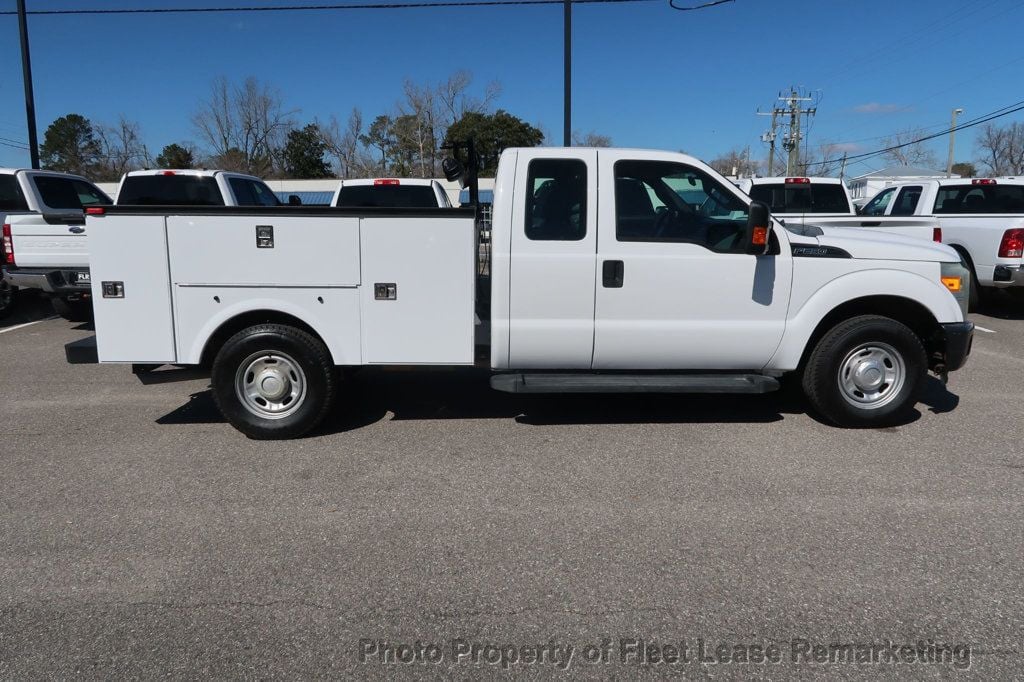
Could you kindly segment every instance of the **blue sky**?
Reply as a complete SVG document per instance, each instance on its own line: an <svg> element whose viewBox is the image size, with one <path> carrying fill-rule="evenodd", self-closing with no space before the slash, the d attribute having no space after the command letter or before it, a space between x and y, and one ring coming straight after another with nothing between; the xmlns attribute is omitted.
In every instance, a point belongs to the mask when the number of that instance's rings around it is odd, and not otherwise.
<svg viewBox="0 0 1024 682"><path fill-rule="evenodd" d="M912 125L936 130L948 124L951 107L964 107L963 121L1024 98L1024 54L1020 53L1024 6L1020 0L861 0L743 0L698 12L676 12L665 2L574 7L574 129L609 134L617 146L681 149L706 159L748 143L757 157L766 153L759 137L769 122L753 112L770 108L779 90L795 84L821 97L808 143L843 142L852 152L878 149L881 137ZM114 123L121 114L138 122L153 153L169 142L197 139L189 119L217 75L240 81L250 74L280 89L289 107L300 109L299 120L345 116L357 106L367 119L394 108L406 77L420 83L437 82L460 68L472 70L477 87L498 80L504 89L497 105L544 129L559 144L562 126L562 7L510 7L318 12L175 15L38 16L29 18L40 141L47 124L60 115L77 111L95 122ZM26 140L16 17L0 15L0 139ZM187 0L28 0L29 9L278 4L315 4L317 0ZM975 158L974 129L957 134L958 160ZM0 165L27 165L27 154L0 143ZM946 138L934 142L936 157L945 160ZM854 174L883 165L873 161L850 168ZM15 0L0 0L0 9L15 9ZM1023 111L1000 121L1024 120Z"/></svg>

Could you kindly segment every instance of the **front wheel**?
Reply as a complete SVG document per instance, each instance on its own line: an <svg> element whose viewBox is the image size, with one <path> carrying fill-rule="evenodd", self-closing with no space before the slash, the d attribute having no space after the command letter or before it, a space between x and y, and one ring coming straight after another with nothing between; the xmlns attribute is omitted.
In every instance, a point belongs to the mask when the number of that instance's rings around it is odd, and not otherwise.
<svg viewBox="0 0 1024 682"><path fill-rule="evenodd" d="M808 359L802 381L804 392L814 409L829 421L844 427L879 427L899 422L907 417L915 404L927 373L927 362L924 348L914 332L901 323L886 317L866 315L856 317L838 324L819 340Z"/></svg>
<svg viewBox="0 0 1024 682"><path fill-rule="evenodd" d="M321 340L304 331L284 325L264 324L245 329L232 336L218 352L212 367L212 384L215 401L224 417L238 430L253 439L283 439L299 437L316 427L330 410L336 390L334 369L329 352Z"/></svg>

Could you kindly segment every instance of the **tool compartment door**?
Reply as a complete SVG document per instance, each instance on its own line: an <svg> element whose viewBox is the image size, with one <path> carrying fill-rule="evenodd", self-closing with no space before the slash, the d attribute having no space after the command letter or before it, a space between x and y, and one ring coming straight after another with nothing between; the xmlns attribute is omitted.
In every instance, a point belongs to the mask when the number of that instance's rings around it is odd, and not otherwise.
<svg viewBox="0 0 1024 682"><path fill-rule="evenodd" d="M166 363L176 362L165 223L164 216L108 215L88 218L91 282L99 362Z"/></svg>

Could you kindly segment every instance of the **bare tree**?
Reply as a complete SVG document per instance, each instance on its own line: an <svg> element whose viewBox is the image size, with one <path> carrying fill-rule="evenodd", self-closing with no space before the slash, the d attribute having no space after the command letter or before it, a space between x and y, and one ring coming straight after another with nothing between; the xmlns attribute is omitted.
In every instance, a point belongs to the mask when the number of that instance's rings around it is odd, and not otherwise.
<svg viewBox="0 0 1024 682"><path fill-rule="evenodd" d="M918 141L925 136L925 132L918 128L908 128L882 140L882 146L890 150L882 154L883 158L890 163L909 166L913 165L933 168L938 166L938 161L934 153L926 147L925 143Z"/></svg>
<svg viewBox="0 0 1024 682"><path fill-rule="evenodd" d="M469 93L469 89L472 82L472 73L466 70L461 70L456 72L437 87L437 95L440 107L444 113L444 126L450 126L470 112L485 113L501 93L501 85L497 81L493 81L487 85L482 96L474 96Z"/></svg>
<svg viewBox="0 0 1024 682"><path fill-rule="evenodd" d="M440 117L437 112L437 91L429 87L417 85L407 79L404 85L405 101L398 106L402 115L398 119L405 121L399 131L399 146L409 146L414 152L420 177L432 177L436 172Z"/></svg>
<svg viewBox="0 0 1024 682"><path fill-rule="evenodd" d="M241 166L233 169L263 176L272 174L278 165L278 156L288 132L295 126L293 116L298 110L286 110L278 90L262 84L254 77L247 78L241 86L232 86L226 78L220 77L212 81L209 99L202 103L192 119L199 136L209 147L213 162L224 167Z"/></svg>
<svg viewBox="0 0 1024 682"><path fill-rule="evenodd" d="M332 116L329 122L325 124L321 123L317 124L328 155L336 161L338 177L345 178L356 177L369 174L370 169L375 167L375 162L370 159L359 143L363 133L363 119L359 108L354 108L343 128L336 117Z"/></svg>
<svg viewBox="0 0 1024 682"><path fill-rule="evenodd" d="M1015 122L1004 126L1000 126L990 123L983 126L975 145L982 154L980 161L989 175L1019 175L1024 174L1024 123Z"/></svg>
<svg viewBox="0 0 1024 682"><path fill-rule="evenodd" d="M597 133L592 130L582 135L577 132L573 132L573 145L584 147L600 147L604 148L612 146L612 137Z"/></svg>
<svg viewBox="0 0 1024 682"><path fill-rule="evenodd" d="M110 126L100 125L95 128L101 151L98 174L102 180L117 180L127 171L153 165L148 150L142 140L138 123L127 119L122 115L117 124Z"/></svg>
<svg viewBox="0 0 1024 682"><path fill-rule="evenodd" d="M736 148L708 163L710 166L723 175L741 177L753 177L761 170L759 162L751 158L749 146L744 148Z"/></svg>

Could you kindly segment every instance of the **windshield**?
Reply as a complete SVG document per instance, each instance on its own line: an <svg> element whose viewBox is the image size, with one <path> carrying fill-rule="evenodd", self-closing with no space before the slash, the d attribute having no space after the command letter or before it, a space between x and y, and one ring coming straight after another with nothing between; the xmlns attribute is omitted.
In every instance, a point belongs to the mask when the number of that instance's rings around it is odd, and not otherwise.
<svg viewBox="0 0 1024 682"><path fill-rule="evenodd" d="M853 214L845 189L841 184L790 184L779 183L775 184L757 184L751 187L750 194L752 199L766 203L772 212L777 214L792 213L834 213Z"/></svg>
<svg viewBox="0 0 1024 682"><path fill-rule="evenodd" d="M118 205L168 205L191 206L218 206L225 205L215 178L190 175L138 175L125 178L117 198Z"/></svg>
<svg viewBox="0 0 1024 682"><path fill-rule="evenodd" d="M432 187L427 185L348 185L342 187L339 193L337 206L342 207L426 208L431 207L437 208L439 203Z"/></svg>

